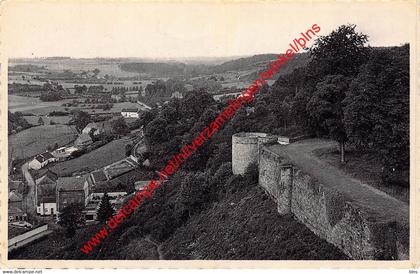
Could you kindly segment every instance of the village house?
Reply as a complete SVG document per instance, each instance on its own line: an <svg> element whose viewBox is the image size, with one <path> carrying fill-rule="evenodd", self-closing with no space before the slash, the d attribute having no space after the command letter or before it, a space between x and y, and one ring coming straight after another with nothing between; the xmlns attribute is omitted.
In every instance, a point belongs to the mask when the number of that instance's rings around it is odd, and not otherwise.
<svg viewBox="0 0 420 274"><path fill-rule="evenodd" d="M54 172L48 170L44 172L39 174L35 180L35 201L37 208L37 213L41 215L52 215L56 214L56 203L55 199L56 199L55 195L56 191L56 184L58 177Z"/></svg>
<svg viewBox="0 0 420 274"><path fill-rule="evenodd" d="M93 141L89 134L83 133L81 134L80 134L78 138L75 140L74 145L80 147L85 147L93 143Z"/></svg>
<svg viewBox="0 0 420 274"><path fill-rule="evenodd" d="M9 192L8 199L8 204L9 208L10 206L18 208L22 208L22 204L23 200L22 194L19 193L15 190L13 190Z"/></svg>
<svg viewBox="0 0 420 274"><path fill-rule="evenodd" d="M49 152L44 152L44 153L37 155L29 164L29 168L34 170L38 170L49 164L49 163L57 161L57 159Z"/></svg>
<svg viewBox="0 0 420 274"><path fill-rule="evenodd" d="M139 118L139 116L140 114L138 109L136 108L129 108L125 109L122 109L121 111L121 115L126 118Z"/></svg>
<svg viewBox="0 0 420 274"><path fill-rule="evenodd" d="M182 99L183 97L182 93L178 91L176 91L171 94L171 98L177 98Z"/></svg>
<svg viewBox="0 0 420 274"><path fill-rule="evenodd" d="M9 223L12 222L26 221L28 215L24 212L23 207L23 197L17 190L13 190L9 192L8 199L8 219Z"/></svg>
<svg viewBox="0 0 420 274"><path fill-rule="evenodd" d="M53 216L58 213L57 212L56 199L55 197L42 197L39 199L39 203L37 207L37 213L42 216L50 215Z"/></svg>
<svg viewBox="0 0 420 274"><path fill-rule="evenodd" d="M87 179L86 181L86 176L77 176L75 177L60 177L57 179L56 194L57 211L60 212L67 206L71 204L82 204L84 207L86 204L86 200L89 193L89 189Z"/></svg>
<svg viewBox="0 0 420 274"><path fill-rule="evenodd" d="M8 182L8 187L9 191L18 190L23 183L21 180L13 180L9 179Z"/></svg>
<svg viewBox="0 0 420 274"><path fill-rule="evenodd" d="M27 214L20 208L19 208L12 206L9 205L8 208L8 219L9 223L22 221L26 221L27 219Z"/></svg>

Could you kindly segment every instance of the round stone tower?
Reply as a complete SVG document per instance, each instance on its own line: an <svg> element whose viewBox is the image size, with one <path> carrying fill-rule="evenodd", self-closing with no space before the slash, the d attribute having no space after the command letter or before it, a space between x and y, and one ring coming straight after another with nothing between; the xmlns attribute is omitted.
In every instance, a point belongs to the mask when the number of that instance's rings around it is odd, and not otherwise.
<svg viewBox="0 0 420 274"><path fill-rule="evenodd" d="M250 164L254 162L258 162L259 154L259 147L263 144L268 143L272 143L277 142L277 136L272 135L264 133L252 132L248 132L246 133L243 132L232 135L232 170L234 174L239 174L243 175L246 169Z"/></svg>

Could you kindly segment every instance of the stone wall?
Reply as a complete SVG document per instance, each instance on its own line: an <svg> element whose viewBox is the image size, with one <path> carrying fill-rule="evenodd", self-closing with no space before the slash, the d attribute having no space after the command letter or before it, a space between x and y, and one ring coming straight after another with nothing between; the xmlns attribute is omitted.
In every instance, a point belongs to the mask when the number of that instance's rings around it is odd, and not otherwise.
<svg viewBox="0 0 420 274"><path fill-rule="evenodd" d="M276 202L280 214L292 213L301 222L317 235L341 249L345 254L354 259L408 259L408 238L401 238L400 235L408 235L408 230L401 234L401 230L409 228L402 228L394 221L377 220L358 207L336 190L326 188L323 184L289 163L262 145L259 152L259 183Z"/></svg>
<svg viewBox="0 0 420 274"><path fill-rule="evenodd" d="M258 161L259 148L262 144L269 143L277 142L277 136L270 135L265 133L256 133L237 133L232 136L232 170L234 174L244 174L247 167L252 163Z"/></svg>

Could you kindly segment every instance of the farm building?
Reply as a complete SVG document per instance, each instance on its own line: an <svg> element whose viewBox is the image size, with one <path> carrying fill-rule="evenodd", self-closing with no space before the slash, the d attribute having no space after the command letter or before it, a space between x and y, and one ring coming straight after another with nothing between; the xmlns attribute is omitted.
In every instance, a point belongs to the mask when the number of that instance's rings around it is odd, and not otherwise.
<svg viewBox="0 0 420 274"><path fill-rule="evenodd" d="M129 108L125 109L122 109L121 111L121 115L126 118L139 118L139 110L136 108Z"/></svg>
<svg viewBox="0 0 420 274"><path fill-rule="evenodd" d="M34 170L38 170L52 162L54 162L58 160L49 152L44 152L44 153L37 155L29 164L29 168Z"/></svg>
<svg viewBox="0 0 420 274"><path fill-rule="evenodd" d="M89 145L93 143L93 141L89 134L83 133L75 140L74 144L79 147L84 147Z"/></svg>
<svg viewBox="0 0 420 274"><path fill-rule="evenodd" d="M112 129L111 125L109 121L106 121L102 122L93 122L88 124L82 131L82 133L90 135L89 134L92 132L93 136L96 136L104 133L108 133L112 131Z"/></svg>

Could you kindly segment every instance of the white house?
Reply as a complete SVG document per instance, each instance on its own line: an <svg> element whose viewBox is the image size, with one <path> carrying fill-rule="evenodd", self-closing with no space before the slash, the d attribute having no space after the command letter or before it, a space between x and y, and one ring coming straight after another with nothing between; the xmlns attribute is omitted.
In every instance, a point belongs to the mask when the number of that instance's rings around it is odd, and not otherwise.
<svg viewBox="0 0 420 274"><path fill-rule="evenodd" d="M178 91L176 91L172 93L171 98L178 98L182 99L183 97L182 93Z"/></svg>
<svg viewBox="0 0 420 274"><path fill-rule="evenodd" d="M39 204L37 207L37 213L41 215L41 216L50 215L54 215L57 213L56 198L54 197L42 197L39 202Z"/></svg>
<svg viewBox="0 0 420 274"><path fill-rule="evenodd" d="M126 118L139 118L139 110L136 108L132 108L134 109L122 109L121 111L121 115Z"/></svg>
<svg viewBox="0 0 420 274"><path fill-rule="evenodd" d="M53 156L50 152L44 152L44 153L37 155L29 164L29 168L36 170L38 170L52 162L54 162L58 160L58 159Z"/></svg>

